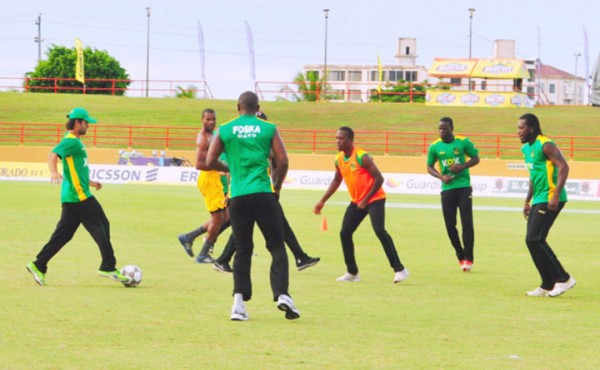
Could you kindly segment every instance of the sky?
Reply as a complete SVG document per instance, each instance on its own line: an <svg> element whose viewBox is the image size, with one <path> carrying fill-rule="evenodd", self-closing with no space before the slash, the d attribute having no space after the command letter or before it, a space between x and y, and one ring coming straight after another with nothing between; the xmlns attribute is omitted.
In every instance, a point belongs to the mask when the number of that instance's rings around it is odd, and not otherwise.
<svg viewBox="0 0 600 370"><path fill-rule="evenodd" d="M516 58L533 59L540 57L543 63L583 77L588 63L590 73L600 53L600 0L508 0L500 1L478 0L422 0L418 1L394 0L100 0L92 1L38 0L2 0L0 4L0 88L6 89L8 78L21 77L35 68L38 58L38 44L33 41L39 30L35 22L41 13L42 60L51 44L73 47L75 37L80 38L85 46L106 51L118 61L133 80L146 80L147 35L150 36L149 78L153 96L166 96L167 92L158 90L175 86L199 85L203 79L198 26L202 28L204 43L204 76L212 95L218 99L236 99L242 91L255 90L255 80L263 90L275 91L287 82L291 82L304 65L324 64L325 50L325 29L327 29L327 64L376 65L378 55L384 65L395 65L398 39L405 37L417 38L417 64L429 68L434 58L466 58L469 54L469 8L476 8L472 20L472 58L492 58L494 39L515 40ZM245 23L251 28L255 62L253 79ZM585 56L584 26L587 30L589 59ZM327 24L323 11L330 8ZM130 96L144 96L141 90ZM146 7L151 7L149 19Z"/></svg>

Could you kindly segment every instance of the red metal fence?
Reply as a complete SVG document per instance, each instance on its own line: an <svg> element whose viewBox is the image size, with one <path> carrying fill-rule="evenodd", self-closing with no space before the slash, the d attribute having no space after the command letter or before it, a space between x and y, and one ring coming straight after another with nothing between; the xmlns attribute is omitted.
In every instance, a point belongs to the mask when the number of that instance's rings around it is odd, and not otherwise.
<svg viewBox="0 0 600 370"><path fill-rule="evenodd" d="M131 126L91 125L84 140L87 146L106 148L184 150L194 150L196 136L198 131L198 127ZM400 156L419 156L426 155L429 146L439 135L435 132L357 131L356 144L374 154ZM64 124L38 123L18 123L0 122L0 145L38 146L43 145L55 145L63 138L65 131ZM288 151L298 153L333 153L337 151L335 141L335 130L314 130L280 129L281 135L286 144ZM470 137L479 149L481 158L521 158L521 144L516 134L489 134L472 133L463 135ZM600 137L564 136L553 136L567 159L600 161Z"/></svg>
<svg viewBox="0 0 600 370"><path fill-rule="evenodd" d="M73 78L60 78L0 77L0 90L9 90L27 92L62 93L104 94L109 95L126 95L132 97L144 97L147 89L152 96L165 96L174 97L183 90L189 92L193 92L197 98L213 99L214 97L206 81L194 80L151 80L147 81L143 80L99 79L86 79L86 86L78 82Z"/></svg>

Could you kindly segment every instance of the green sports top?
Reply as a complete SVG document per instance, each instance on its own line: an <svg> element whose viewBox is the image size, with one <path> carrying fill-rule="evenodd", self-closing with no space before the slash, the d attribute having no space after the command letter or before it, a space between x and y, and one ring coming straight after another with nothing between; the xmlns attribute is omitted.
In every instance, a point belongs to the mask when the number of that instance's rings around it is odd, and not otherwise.
<svg viewBox="0 0 600 370"><path fill-rule="evenodd" d="M226 153L230 172L230 198L257 193L273 193L269 171L269 158L271 143L277 127L272 123L259 119L253 115L242 115L237 118L224 124L219 127L219 137L224 146L224 152Z"/></svg>
<svg viewBox="0 0 600 370"><path fill-rule="evenodd" d="M458 174L451 173L450 168L453 164L465 164L467 156L471 158L478 156L478 151L469 138L457 135L451 143L445 143L440 137L432 143L429 148L427 162L428 166L433 166L437 161L439 162L440 172L443 175L449 175L455 178L448 183L442 183L442 191L453 189L470 187L471 185L469 168L466 168Z"/></svg>
<svg viewBox="0 0 600 370"><path fill-rule="evenodd" d="M558 172L556 166L543 154L543 147L545 143L551 143L554 141L543 135L538 135L533 144L527 143L522 146L521 151L523 152L525 162L530 174L531 185L533 189L533 193L532 204L543 203L547 203L551 200L555 193L558 176ZM566 190L563 188L559 196L559 202L567 202L567 197Z"/></svg>
<svg viewBox="0 0 600 370"><path fill-rule="evenodd" d="M69 132L58 145L51 150L61 158L63 167L63 180L61 190L61 202L66 203L75 203L80 202L92 197L89 187L89 171L87 155L84 145L81 140Z"/></svg>

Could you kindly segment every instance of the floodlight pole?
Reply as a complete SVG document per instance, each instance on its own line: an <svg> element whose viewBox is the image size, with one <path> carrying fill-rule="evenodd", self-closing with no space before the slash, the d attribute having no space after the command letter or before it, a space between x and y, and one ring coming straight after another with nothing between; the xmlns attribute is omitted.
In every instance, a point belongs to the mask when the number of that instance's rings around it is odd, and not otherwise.
<svg viewBox="0 0 600 370"><path fill-rule="evenodd" d="M38 43L38 65L41 60L41 47L43 39L42 40L41 33L41 15L40 13L35 23L37 25L38 31L38 35L39 36L35 37L34 42Z"/></svg>
<svg viewBox="0 0 600 370"><path fill-rule="evenodd" d="M469 59L473 58L472 57L472 27L473 13L474 13L476 9L474 8L469 8L469 16L470 22L469 20L470 25L469 30ZM468 90L471 90L471 78L469 78L468 81Z"/></svg>
<svg viewBox="0 0 600 370"><path fill-rule="evenodd" d="M150 13L151 8L150 7L146 7L147 13L147 53L146 58L146 77L145 96L148 97L149 95L149 54L150 32L150 21L151 11Z"/></svg>
<svg viewBox="0 0 600 370"><path fill-rule="evenodd" d="M326 100L327 78L327 47L328 41L327 43L328 29L328 17L329 9L323 9L324 14L325 18L325 35L324 56L324 68L323 83L323 87L322 91L323 99Z"/></svg>
<svg viewBox="0 0 600 370"><path fill-rule="evenodd" d="M574 55L575 59L575 63L574 80L574 105L577 105L578 101L577 102L578 97L577 90L577 78L578 60L578 56L579 58L582 54L578 52L577 51Z"/></svg>

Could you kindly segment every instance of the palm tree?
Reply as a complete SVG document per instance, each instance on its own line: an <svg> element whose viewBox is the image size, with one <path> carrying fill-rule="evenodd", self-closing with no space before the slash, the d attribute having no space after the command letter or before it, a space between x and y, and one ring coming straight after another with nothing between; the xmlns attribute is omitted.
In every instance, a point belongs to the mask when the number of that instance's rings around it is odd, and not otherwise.
<svg viewBox="0 0 600 370"><path fill-rule="evenodd" d="M188 98L192 99L196 98L197 94L197 87L193 85L189 85L187 89L181 86L177 86L175 96L178 98Z"/></svg>

